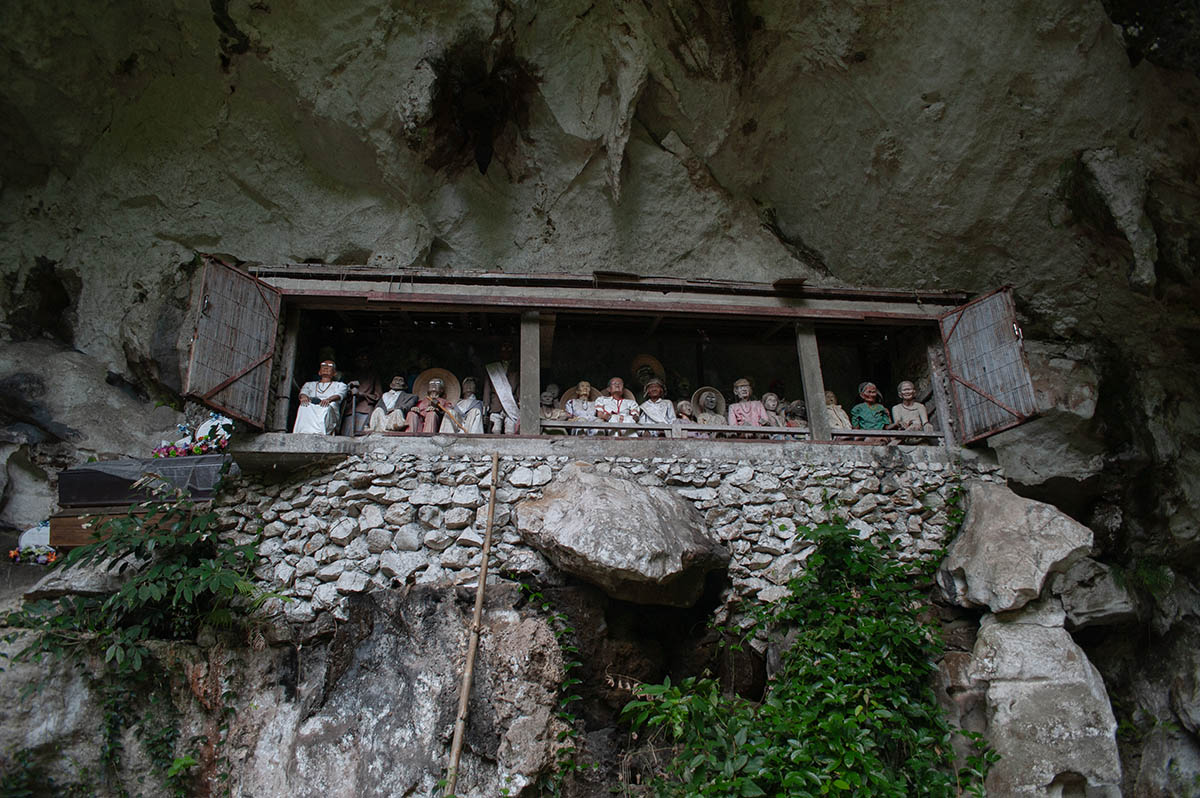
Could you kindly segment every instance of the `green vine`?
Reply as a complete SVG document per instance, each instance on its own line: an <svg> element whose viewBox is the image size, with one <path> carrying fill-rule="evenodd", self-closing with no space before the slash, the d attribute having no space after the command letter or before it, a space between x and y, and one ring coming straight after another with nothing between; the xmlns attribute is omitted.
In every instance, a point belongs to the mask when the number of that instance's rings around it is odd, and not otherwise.
<svg viewBox="0 0 1200 798"><path fill-rule="evenodd" d="M982 782L994 754L971 760L961 774L955 772L950 730L930 689L940 645L935 631L917 617L922 601L909 569L859 537L842 522L817 527L810 535L818 547L806 562L805 572L789 584L790 594L777 603L754 605L751 635L764 634L775 640L792 639L761 703L723 694L718 681L707 677L638 687L622 714L646 746L666 746L673 755L664 775L651 782L657 796L720 797L788 796L792 798L837 795L941 798L963 793L982 794Z"/></svg>
<svg viewBox="0 0 1200 798"><path fill-rule="evenodd" d="M570 626L566 614L557 610L544 594L528 583L521 582L522 589L528 601L546 615L562 654L564 676L560 685L556 715L566 726L557 733L558 747L555 754L555 766L553 772L544 777L539 784L542 794L561 797L568 777L582 769L577 759L580 720L572 708L582 697L573 690L582 682L574 673L582 665L575 639L576 630ZM502 788L502 796L507 794L507 788Z"/></svg>
<svg viewBox="0 0 1200 798"><path fill-rule="evenodd" d="M103 777L118 795L127 795L120 779L124 751L123 732L132 727L167 795L182 796L190 794L198 761L195 738L190 751L180 751L179 715L169 695L170 672L151 649L152 640L192 641L203 626L224 628L245 623L271 594L258 591L250 577L257 558L257 543L231 545L219 539L214 514L178 492L158 492L152 500L130 508L127 514L98 524L91 543L78 547L53 567L65 570L85 566L123 578L120 588L108 596L73 595L30 603L5 618L11 631L5 639L24 643L12 660L72 665L92 674L91 686L100 703L99 758ZM230 722L232 692L222 694L220 726L223 737ZM0 782L0 797L23 776L9 777L7 770ZM224 781L228 793L229 762L217 777Z"/></svg>

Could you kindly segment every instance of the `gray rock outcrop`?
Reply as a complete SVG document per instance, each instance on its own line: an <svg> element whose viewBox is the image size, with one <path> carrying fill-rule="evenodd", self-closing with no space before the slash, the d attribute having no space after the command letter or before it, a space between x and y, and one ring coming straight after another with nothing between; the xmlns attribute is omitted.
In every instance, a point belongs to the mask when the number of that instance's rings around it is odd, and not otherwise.
<svg viewBox="0 0 1200 798"><path fill-rule="evenodd" d="M542 498L526 500L515 507L521 537L561 569L597 585L613 597L639 603L691 606L700 597L707 572L727 564L730 554L708 531L696 509L672 492L614 476L586 463L569 464L544 490Z"/></svg>
<svg viewBox="0 0 1200 798"><path fill-rule="evenodd" d="M950 545L946 558L938 573L938 581L947 597L956 604L966 607L986 606L994 612L1016 610L1038 597L1048 576L1065 570L1089 553L1093 540L1091 531L1052 506L1020 497L1003 485L976 481L970 483L967 495L967 513L961 533Z"/></svg>
<svg viewBox="0 0 1200 798"><path fill-rule="evenodd" d="M1113 625L1132 621L1137 619L1137 608L1130 593L1116 577L1109 566L1088 558L1083 558L1064 573L1053 576L1050 583L1051 590L1061 598L1066 615L1067 627L1073 630L1096 625Z"/></svg>
<svg viewBox="0 0 1200 798"><path fill-rule="evenodd" d="M217 721L201 707L220 707L222 690L233 690L229 732L223 739L230 748L230 787L236 795L310 797L438 794L437 781L444 776L470 622L470 601L443 588L420 586L353 597L343 623L307 630L297 627L304 644L251 648L235 645L152 644L155 656L183 673L174 690L181 740L211 735ZM564 665L552 631L542 619L515 610L521 595L515 583L499 582L489 588L457 794L474 798L521 792L551 767L562 723L554 716ZM76 779L82 766L98 774L96 735L103 708L84 674L70 667L51 673L47 688L34 700L21 700L22 688L47 676L44 666L22 663L8 668L0 682L0 734L7 743L34 756L53 751L45 766L60 784ZM136 735L126 734L123 786L138 795L159 794Z"/></svg>
<svg viewBox="0 0 1200 798"><path fill-rule="evenodd" d="M1063 627L1064 613L1055 599L1029 605L1019 612L984 618L972 656L969 679L986 685L988 741L1001 758L990 770L986 784L989 794L1015 797L1050 798L1067 794L1120 798L1121 769L1115 736L1117 726L1101 676Z"/></svg>

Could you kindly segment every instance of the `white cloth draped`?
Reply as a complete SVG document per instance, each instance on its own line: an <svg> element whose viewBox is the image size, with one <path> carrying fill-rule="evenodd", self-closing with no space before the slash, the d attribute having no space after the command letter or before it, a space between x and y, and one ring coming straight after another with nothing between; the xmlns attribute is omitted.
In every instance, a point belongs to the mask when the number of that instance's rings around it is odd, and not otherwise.
<svg viewBox="0 0 1200 798"><path fill-rule="evenodd" d="M346 384L338 381L326 383L312 381L304 384L299 392L310 399L309 403L299 406L292 433L302 433L326 435L334 434L341 414L341 404L347 394L348 388ZM335 400L323 406L321 402L331 398Z"/></svg>

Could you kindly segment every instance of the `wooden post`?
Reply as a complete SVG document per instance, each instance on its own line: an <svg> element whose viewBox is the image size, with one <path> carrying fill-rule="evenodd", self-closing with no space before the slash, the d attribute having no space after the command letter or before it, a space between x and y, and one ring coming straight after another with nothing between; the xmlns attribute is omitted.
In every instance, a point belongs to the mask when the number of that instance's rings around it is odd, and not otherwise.
<svg viewBox="0 0 1200 798"><path fill-rule="evenodd" d="M286 431L291 399L298 345L299 323L300 310L294 306L287 309L285 319L284 337L280 357L280 373L271 428L275 431Z"/></svg>
<svg viewBox="0 0 1200 798"><path fill-rule="evenodd" d="M520 338L520 386L519 390L520 432L524 435L540 435L540 396L541 329L540 314L536 311L528 311L521 314Z"/></svg>
<svg viewBox="0 0 1200 798"><path fill-rule="evenodd" d="M824 396L825 392L815 331L811 324L799 323L796 326L796 340L809 423L811 440L828 442L832 440L831 427Z"/></svg>
<svg viewBox="0 0 1200 798"><path fill-rule="evenodd" d="M930 383L936 409L939 429L942 435L941 441L944 448L949 452L953 446L955 440L949 412L949 404L946 394L944 378L946 373L943 366L944 350L942 344L931 344L927 350L927 357L930 373Z"/></svg>
<svg viewBox="0 0 1200 798"><path fill-rule="evenodd" d="M488 567L493 530L496 490L498 475L498 453L493 453L487 521L469 640L468 649L459 698L458 710L453 734L445 795L450 796L454 795L465 734L465 729L475 662L479 641Z"/></svg>

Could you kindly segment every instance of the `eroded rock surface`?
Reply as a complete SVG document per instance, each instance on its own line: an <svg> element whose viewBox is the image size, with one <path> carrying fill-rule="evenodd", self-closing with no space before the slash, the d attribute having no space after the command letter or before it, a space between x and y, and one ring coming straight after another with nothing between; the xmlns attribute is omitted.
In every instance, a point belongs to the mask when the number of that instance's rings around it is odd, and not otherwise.
<svg viewBox="0 0 1200 798"><path fill-rule="evenodd" d="M1130 622L1137 619L1137 608L1132 596L1122 582L1115 576L1111 567L1089 558L1083 558L1064 573L1055 575L1050 584L1051 590L1061 598L1066 615L1067 624L1072 630L1094 625L1113 625Z"/></svg>
<svg viewBox="0 0 1200 798"><path fill-rule="evenodd" d="M618 477L588 464L570 464L544 489L542 498L526 500L515 508L521 537L544 554L561 569L597 585L615 598L642 603L690 606L700 597L707 572L727 564L730 554L708 531L696 509L672 492Z"/></svg>
<svg viewBox="0 0 1200 798"><path fill-rule="evenodd" d="M234 795L309 797L432 795L445 772L467 642L472 596L443 586L378 592L353 598L344 622L311 629L282 627L272 638L294 643L258 648L210 642L201 648L188 644L154 644L156 662L170 665L178 678L173 694L184 742L195 734L217 740L215 711L228 699L233 710L225 743ZM521 593L514 583L498 582L489 588L457 794L477 798L519 793L551 765L561 722L554 715L564 666L552 630L538 617L515 610ZM0 728L9 744L43 756L59 784L77 779L82 766L98 774L96 737L102 706L82 675L69 668L33 700L21 699L20 690L42 676L44 668L28 664L9 669L0 680L0 696L7 710L0 714ZM125 786L137 795L160 794L135 734L125 735ZM200 770L211 767L211 749L203 749Z"/></svg>
<svg viewBox="0 0 1200 798"><path fill-rule="evenodd" d="M987 784L988 794L1045 798L1064 795L1120 797L1121 770L1115 735L1117 725L1101 675L1063 627L1064 613L1055 599L1032 604L1018 612L984 618L972 656L970 679L986 684L988 741L1001 758L988 773Z"/></svg>
<svg viewBox="0 0 1200 798"><path fill-rule="evenodd" d="M938 572L938 581L947 597L960 606L986 606L995 613L1017 609L1038 597L1048 576L1065 570L1089 553L1092 543L1091 531L1052 506L1020 497L1003 485L975 481L970 483L966 499L967 513L961 533L950 545L946 558Z"/></svg>

